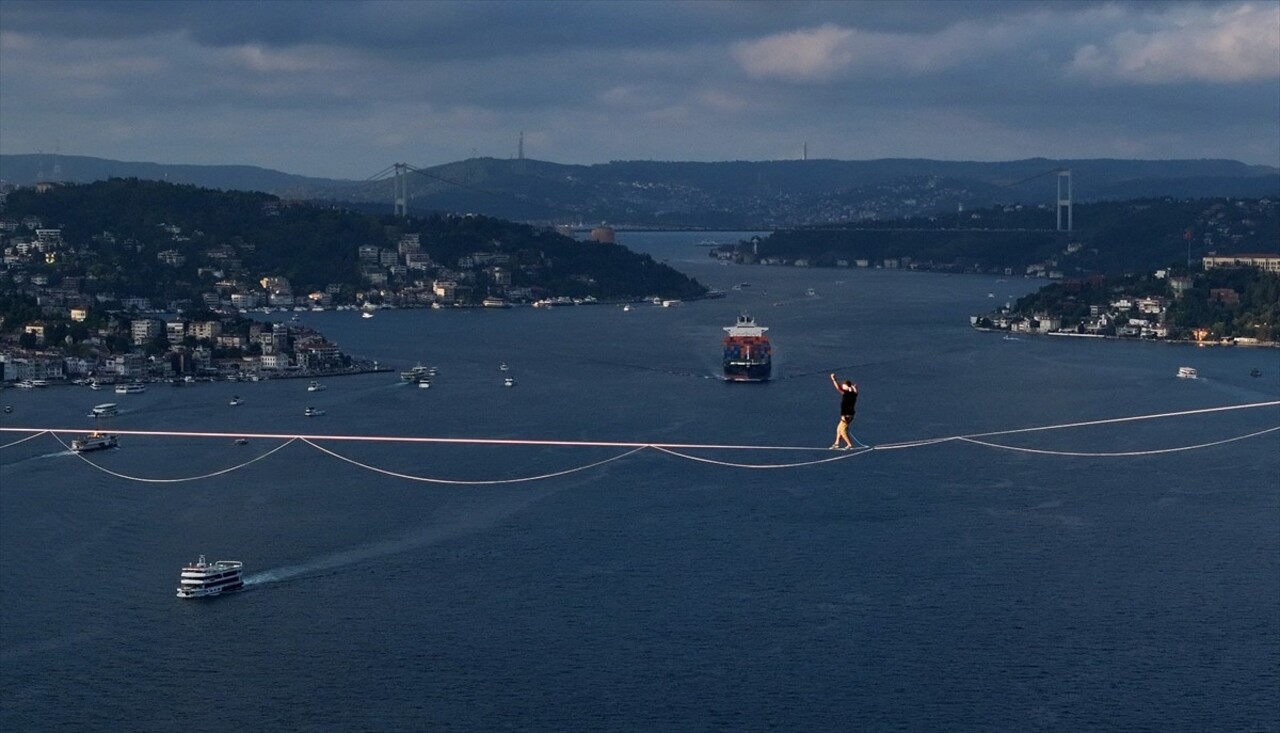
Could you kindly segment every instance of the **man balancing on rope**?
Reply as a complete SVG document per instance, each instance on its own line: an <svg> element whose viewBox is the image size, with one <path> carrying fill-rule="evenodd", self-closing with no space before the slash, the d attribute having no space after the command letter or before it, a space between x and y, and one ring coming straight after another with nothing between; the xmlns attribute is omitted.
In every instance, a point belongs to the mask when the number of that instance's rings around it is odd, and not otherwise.
<svg viewBox="0 0 1280 733"><path fill-rule="evenodd" d="M840 418L836 432L836 439L830 448L848 450L853 449L853 444L848 432L849 425L854 417L858 392L857 385L848 380L841 383L833 372L830 377L834 387L842 394L840 408ZM843 440L844 446L840 447Z"/></svg>

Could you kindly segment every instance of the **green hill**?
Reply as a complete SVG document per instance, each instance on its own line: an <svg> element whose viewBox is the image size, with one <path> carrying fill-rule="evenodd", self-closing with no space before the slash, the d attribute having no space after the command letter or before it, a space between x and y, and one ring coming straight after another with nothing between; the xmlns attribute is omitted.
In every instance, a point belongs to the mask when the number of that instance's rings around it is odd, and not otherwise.
<svg viewBox="0 0 1280 733"><path fill-rule="evenodd" d="M402 219L364 214L345 208L286 201L265 193L217 190L136 179L113 179L92 184L56 186L43 193L27 187L7 194L2 215L4 246L25 252L7 264L0 281L0 291L39 294L41 287L55 288L65 280L76 283L77 296L146 297L165 303L184 300L198 302L209 292L259 289L263 277L285 277L296 294L324 291L350 302L356 292L389 301L405 291L430 291L433 281L457 282L462 303L477 303L488 295L537 294L619 300L643 297L695 298L706 292L702 285L671 268L621 246L577 241L551 230L483 216L440 215ZM430 261L408 269L401 241L413 237ZM59 241L49 249L35 248L37 229L59 229Z"/></svg>

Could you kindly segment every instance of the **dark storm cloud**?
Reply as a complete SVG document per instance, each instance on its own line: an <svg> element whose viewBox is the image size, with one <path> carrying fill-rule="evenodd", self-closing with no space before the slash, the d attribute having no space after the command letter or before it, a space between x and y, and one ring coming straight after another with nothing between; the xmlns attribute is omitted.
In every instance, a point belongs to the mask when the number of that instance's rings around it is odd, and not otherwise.
<svg viewBox="0 0 1280 733"><path fill-rule="evenodd" d="M1023 157L1233 157L1256 163L1280 164L1280 3L921 2L23 2L0 2L0 147L5 152L48 150L147 160L254 163L303 173L360 177L398 158L426 165L476 155L510 156L522 130L531 156L570 163L636 158L713 160L793 157L807 140L813 153L834 158L913 157L1004 159Z"/></svg>

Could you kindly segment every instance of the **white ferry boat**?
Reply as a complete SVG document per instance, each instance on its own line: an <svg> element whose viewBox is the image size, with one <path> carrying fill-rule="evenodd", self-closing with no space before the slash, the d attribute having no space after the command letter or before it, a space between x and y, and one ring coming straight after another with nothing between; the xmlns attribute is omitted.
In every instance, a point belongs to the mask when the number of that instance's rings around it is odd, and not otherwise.
<svg viewBox="0 0 1280 733"><path fill-rule="evenodd" d="M118 442L116 435L93 432L86 435L84 438L72 440L71 445L71 450L78 453L113 448L117 446Z"/></svg>
<svg viewBox="0 0 1280 733"><path fill-rule="evenodd" d="M326 387L322 384L317 381L311 381L307 388L307 392L316 392L324 390Z"/></svg>
<svg viewBox="0 0 1280 733"><path fill-rule="evenodd" d="M307 407L304 412L304 415L309 417L314 416L322 416L326 414L324 409L317 408L311 407Z"/></svg>
<svg viewBox="0 0 1280 733"><path fill-rule="evenodd" d="M112 417L118 414L118 407L116 403L103 403L92 408L89 417L100 418Z"/></svg>
<svg viewBox="0 0 1280 733"><path fill-rule="evenodd" d="M1198 373L1196 369L1191 367L1179 367L1176 377L1180 378L1187 379L1198 379Z"/></svg>
<svg viewBox="0 0 1280 733"><path fill-rule="evenodd" d="M201 555L196 563L183 567L180 578L180 584L177 590L177 598L188 598L210 597L241 589L244 585L241 575L243 563L239 561L221 560L211 563L206 562L205 556Z"/></svg>
<svg viewBox="0 0 1280 733"><path fill-rule="evenodd" d="M135 382L136 383L121 384L116 386L114 390L116 394L136 394L146 392L146 387L144 384Z"/></svg>
<svg viewBox="0 0 1280 733"><path fill-rule="evenodd" d="M400 379L407 382L414 382L418 381L423 377L433 375L435 371L435 367L428 367L418 364L410 369L400 372Z"/></svg>

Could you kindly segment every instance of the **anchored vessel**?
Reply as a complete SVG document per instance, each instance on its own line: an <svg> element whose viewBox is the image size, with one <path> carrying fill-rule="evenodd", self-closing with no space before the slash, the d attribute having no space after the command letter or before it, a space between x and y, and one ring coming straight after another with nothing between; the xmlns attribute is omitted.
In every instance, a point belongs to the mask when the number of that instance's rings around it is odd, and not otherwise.
<svg viewBox="0 0 1280 733"><path fill-rule="evenodd" d="M72 440L71 445L71 450L75 452L87 452L97 450L109 449L117 446L118 440L116 435L97 432L92 432L82 438Z"/></svg>
<svg viewBox="0 0 1280 733"><path fill-rule="evenodd" d="M193 598L214 596L241 589L244 585L241 575L243 563L239 561L221 560L211 563L207 563L204 555L200 555L196 563L183 567L180 578L180 584L177 590L177 598Z"/></svg>
<svg viewBox="0 0 1280 733"><path fill-rule="evenodd" d="M769 328L756 325L753 317L742 313L734 326L724 328L727 334L724 340L723 363L724 377L728 381L763 382L771 377L771 345L764 332Z"/></svg>

